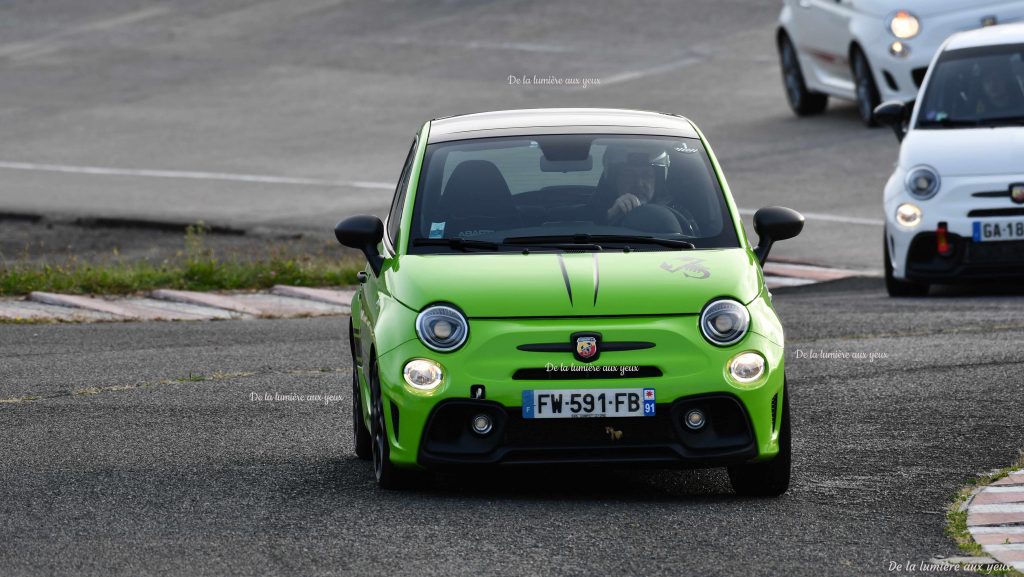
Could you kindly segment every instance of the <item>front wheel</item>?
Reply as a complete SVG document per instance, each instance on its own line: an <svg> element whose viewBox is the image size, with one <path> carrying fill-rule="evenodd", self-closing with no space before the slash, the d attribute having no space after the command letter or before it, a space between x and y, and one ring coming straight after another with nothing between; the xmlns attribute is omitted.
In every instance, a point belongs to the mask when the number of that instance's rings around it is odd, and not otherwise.
<svg viewBox="0 0 1024 577"><path fill-rule="evenodd" d="M728 473L732 487L737 494L743 496L770 497L776 497L785 493L789 488L791 469L791 431L788 387L784 386L782 396L781 420L779 438L779 451L776 457L768 462L728 466Z"/></svg>
<svg viewBox="0 0 1024 577"><path fill-rule="evenodd" d="M370 376L372 403L371 418L372 458L376 482L381 489L392 490L404 489L417 487L427 483L430 479L427 474L417 471L402 469L392 464L390 457L390 449L383 402L376 360L373 360Z"/></svg>
<svg viewBox="0 0 1024 577"><path fill-rule="evenodd" d="M783 82L789 105L797 116L806 116L820 114L827 108L828 95L812 91L807 88L803 74L801 70L797 53L788 35L782 35L778 46Z"/></svg>
<svg viewBox="0 0 1024 577"><path fill-rule="evenodd" d="M869 64L866 57L862 51L854 48L852 62L852 71L856 90L858 113L863 123L869 127L879 126L874 118L874 109L880 104L880 95Z"/></svg>
<svg viewBox="0 0 1024 577"><path fill-rule="evenodd" d="M372 457L372 439L363 415L362 400L355 354L353 336L354 332L350 324L350 351L352 371L352 404L353 440L354 452L359 459L369 461Z"/></svg>
<svg viewBox="0 0 1024 577"><path fill-rule="evenodd" d="M920 297L927 296L929 289L929 285L925 283L901 280L894 277L894 272L889 251L888 235L884 233L883 243L884 247L883 252L884 263L885 283L889 297Z"/></svg>

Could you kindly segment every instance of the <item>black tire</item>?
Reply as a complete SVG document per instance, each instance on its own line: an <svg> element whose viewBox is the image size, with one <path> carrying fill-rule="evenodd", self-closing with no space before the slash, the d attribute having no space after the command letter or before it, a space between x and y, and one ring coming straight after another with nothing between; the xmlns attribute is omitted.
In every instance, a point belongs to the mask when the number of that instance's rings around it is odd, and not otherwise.
<svg viewBox="0 0 1024 577"><path fill-rule="evenodd" d="M880 104L880 95L869 63L866 57L860 49L854 48L852 52L851 65L851 71L853 76L857 98L856 102L859 116L866 127L873 127L879 126L874 118L873 110Z"/></svg>
<svg viewBox="0 0 1024 577"><path fill-rule="evenodd" d="M421 471L402 469L393 465L390 459L390 447L376 360L375 358L372 363L369 379L372 400L371 421L371 451L375 477L378 487L387 490L399 490L419 487L428 483L430 479L429 475Z"/></svg>
<svg viewBox="0 0 1024 577"><path fill-rule="evenodd" d="M922 297L927 296L930 288L928 284L918 282L902 280L894 278L889 250L888 235L884 232L883 243L883 255L884 261L885 283L887 291L890 297Z"/></svg>
<svg viewBox="0 0 1024 577"><path fill-rule="evenodd" d="M367 461L372 460L372 439L364 418L363 419L362 398L360 391L353 338L354 333L350 324L350 350L352 369L352 411L354 452L359 459Z"/></svg>
<svg viewBox="0 0 1024 577"><path fill-rule="evenodd" d="M779 39L778 46L784 88L789 106L797 116L807 116L821 114L827 108L828 98L826 94L811 91L807 88L796 51L788 35L782 34Z"/></svg>
<svg viewBox="0 0 1024 577"><path fill-rule="evenodd" d="M791 476L792 449L788 386L783 387L779 443L780 449L778 455L770 461L759 463L736 465L728 467L728 473L732 487L737 494L742 496L763 497L775 497L780 496L788 490Z"/></svg>

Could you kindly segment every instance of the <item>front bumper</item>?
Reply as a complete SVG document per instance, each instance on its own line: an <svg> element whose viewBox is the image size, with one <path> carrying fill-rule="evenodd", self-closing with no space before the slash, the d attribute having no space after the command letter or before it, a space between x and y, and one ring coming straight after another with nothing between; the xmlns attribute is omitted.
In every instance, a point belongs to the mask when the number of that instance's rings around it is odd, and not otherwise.
<svg viewBox="0 0 1024 577"><path fill-rule="evenodd" d="M1024 274L1024 241L974 242L974 223L1024 221L1024 207L1009 200L1009 183L1024 181L1024 173L972 177L956 176L943 178L942 187L935 197L925 200L911 198L903 189L904 169L897 169L887 184L885 193L886 235L894 278L938 284L1021 278ZM915 203L923 211L920 225L909 229L896 223L894 216L898 206L905 202ZM946 224L951 254L943 256L938 253L936 232L940 224Z"/></svg>
<svg viewBox="0 0 1024 577"><path fill-rule="evenodd" d="M683 398L668 404L659 404L654 417L525 420L516 409L507 409L499 404L472 400L450 400L438 404L431 413L420 449L419 464L433 469L469 465L521 465L563 463L643 463L697 467L721 466L749 461L758 455L749 416L742 403L733 395L715 394ZM494 430L487 436L474 435L466 425L473 415L487 413L496 424ZM707 424L696 432L683 425L683 416L692 409L700 409L707 417Z"/></svg>
<svg viewBox="0 0 1024 577"><path fill-rule="evenodd" d="M946 256L939 255L937 251L936 232L923 232L913 236L907 252L905 278L920 282L946 284L992 280L1024 279L1024 241L986 242L973 242L972 238L954 234L947 235L952 254Z"/></svg>
<svg viewBox="0 0 1024 577"><path fill-rule="evenodd" d="M418 340L408 341L379 357L380 377L391 444L391 460L396 466L433 468L464 464L515 464L569 462L641 462L706 466L770 459L778 453L779 415L784 378L783 347L754 331L762 319L753 306L751 330L739 343L723 348L711 347L699 334L696 316L631 318L505 319L471 320L470 338L461 350L443 355L426 349ZM522 419L522 394L523 390L610 389L619 388L655 388L659 402L654 417L559 419ZM561 378L545 378L535 370L549 363L575 363L570 353L546 353L518 350L516 344L568 341L569 334L579 331L602 332L604 342L629 341L653 341L657 346L640 350L602 352L594 365L635 366L657 370L625 374L620 378L593 378L577 372ZM767 360L766 373L755 387L743 388L731 385L724 372L727 361L735 355L747 350L758 350ZM442 385L428 394L405 386L401 375L405 363L412 358L430 358L443 365L446 375ZM700 438L680 433L679 409L693 403L711 403L715 399L706 434ZM484 441L469 430L471 412L489 410L497 426ZM485 401L470 398L473 385L485 386ZM623 432L614 440L605 427Z"/></svg>

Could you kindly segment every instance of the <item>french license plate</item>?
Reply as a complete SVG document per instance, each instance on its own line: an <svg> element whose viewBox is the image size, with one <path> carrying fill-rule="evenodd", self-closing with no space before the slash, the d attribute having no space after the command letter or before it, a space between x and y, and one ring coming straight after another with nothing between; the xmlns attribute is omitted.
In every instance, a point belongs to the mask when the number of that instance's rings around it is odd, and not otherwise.
<svg viewBox="0 0 1024 577"><path fill-rule="evenodd" d="M983 222L973 221L973 242L979 242L1024 240L1024 220L996 220Z"/></svg>
<svg viewBox="0 0 1024 577"><path fill-rule="evenodd" d="M643 417L655 415L656 401L655 388L637 388L632 389L560 390L531 390L523 391L522 414L525 419L541 418Z"/></svg>

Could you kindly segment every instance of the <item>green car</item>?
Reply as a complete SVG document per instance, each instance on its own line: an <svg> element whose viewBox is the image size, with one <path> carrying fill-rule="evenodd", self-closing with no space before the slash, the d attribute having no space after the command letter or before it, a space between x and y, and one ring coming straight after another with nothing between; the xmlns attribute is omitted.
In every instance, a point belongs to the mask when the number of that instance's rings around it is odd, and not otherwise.
<svg viewBox="0 0 1024 577"><path fill-rule="evenodd" d="M341 244L361 250L369 261L353 299L350 331L355 453L373 462L377 483L385 489L419 483L432 471L470 467L584 463L727 468L735 491L745 495L780 495L788 489L791 457L789 404L784 371L783 332L761 270L773 242L799 235L804 217L789 209L770 206L753 215L758 247L749 245L723 173L703 135L691 121L678 115L612 109L536 109L471 114L427 121L413 141L385 224L375 216L355 216L338 223L335 233Z"/></svg>

